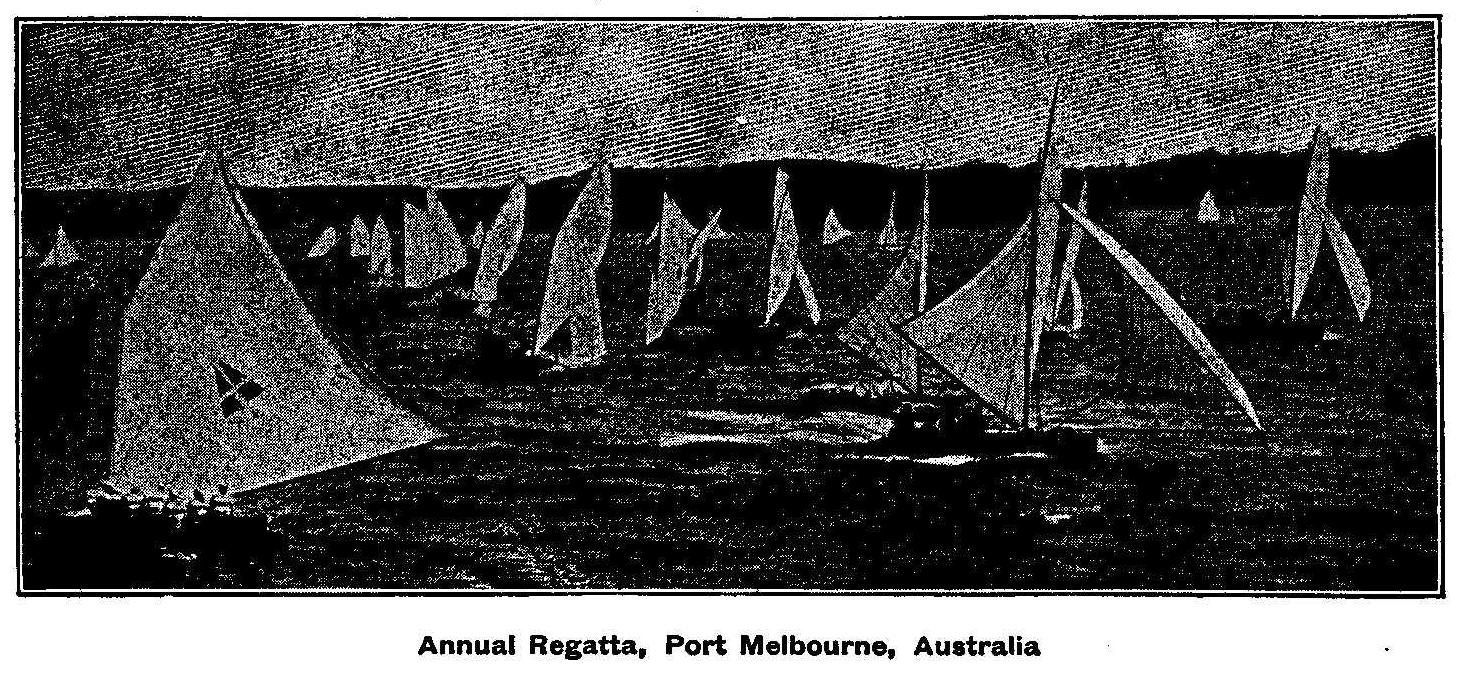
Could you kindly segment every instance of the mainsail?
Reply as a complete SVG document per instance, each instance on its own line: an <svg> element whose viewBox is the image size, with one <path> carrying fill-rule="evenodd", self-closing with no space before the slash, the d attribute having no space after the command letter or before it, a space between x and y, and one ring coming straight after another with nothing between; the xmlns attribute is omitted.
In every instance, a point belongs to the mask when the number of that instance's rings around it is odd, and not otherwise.
<svg viewBox="0 0 1483 675"><path fill-rule="evenodd" d="M824 223L822 236L823 244L830 245L837 243L851 235L849 231L843 228L836 215L834 210L830 208L827 213Z"/></svg>
<svg viewBox="0 0 1483 675"><path fill-rule="evenodd" d="M120 349L111 480L117 487L185 494L214 491L219 484L234 492L264 486L435 440L441 432L366 385L319 329L233 187L229 187L224 160L209 154L198 164L185 202L157 251L124 316Z"/></svg>
<svg viewBox="0 0 1483 675"><path fill-rule="evenodd" d="M1053 325L1059 324L1063 315L1075 320L1061 325L1072 330L1080 329L1082 318L1081 293L1074 274L1083 234L1080 228L1070 227L1055 290L1056 306L1047 318ZM1085 213L1088 199L1088 188L1084 180L1078 203L1080 212ZM1067 303L1073 303L1069 308Z"/></svg>
<svg viewBox="0 0 1483 675"><path fill-rule="evenodd" d="M1213 190L1207 190L1200 202L1196 216L1197 221L1201 223L1212 223L1220 221L1221 217L1221 213L1215 202Z"/></svg>
<svg viewBox="0 0 1483 675"><path fill-rule="evenodd" d="M1257 428L1261 429L1260 421L1242 385L1194 322L1150 273L1106 232L1095 224L1084 214L1063 204L1062 206L1080 228L1084 230L1116 260L1124 271L1144 292L1192 351L1202 365L1222 386Z"/></svg>
<svg viewBox="0 0 1483 675"><path fill-rule="evenodd" d="M677 313L687 288L687 270L700 234L690 226L670 196L666 193L663 197L663 209L660 224L658 264L651 276L647 313L645 318L646 328L646 343L651 343L659 338Z"/></svg>
<svg viewBox="0 0 1483 675"><path fill-rule="evenodd" d="M424 288L436 281L453 274L468 264L467 254L461 238L446 211L432 189L427 191L427 212L404 202L405 253L404 270L406 285L413 288Z"/></svg>
<svg viewBox="0 0 1483 675"><path fill-rule="evenodd" d="M322 231L309 251L306 257L311 258L323 257L328 254L339 241L339 232L332 227L325 227Z"/></svg>
<svg viewBox="0 0 1483 675"><path fill-rule="evenodd" d="M703 278L705 257L704 256L706 244L713 239L721 239L730 238L729 233L719 229L720 209L713 213L706 226L702 228L695 238L690 250L689 257L690 272L689 277L689 285L692 289L699 286Z"/></svg>
<svg viewBox="0 0 1483 675"><path fill-rule="evenodd" d="M395 281L392 266L392 241L390 233L382 217L378 215L370 234L369 245L369 272L373 275L381 277L384 281Z"/></svg>
<svg viewBox="0 0 1483 675"><path fill-rule="evenodd" d="M1330 166L1330 141L1324 129L1319 125L1314 131L1311 147L1311 153L1304 194L1299 208L1298 224L1291 275L1291 317L1296 317L1313 272L1321 242L1326 234L1336 255L1358 317L1363 320L1372 298L1370 286L1352 243L1343 231L1328 204L1328 189Z"/></svg>
<svg viewBox="0 0 1483 675"><path fill-rule="evenodd" d="M870 359L899 382L909 391L920 391L921 381L918 351L895 328L925 309L926 283L930 213L927 178L924 174L923 183L924 194L922 220L905 253L880 292L846 324L839 334L841 341L854 350Z"/></svg>
<svg viewBox="0 0 1483 675"><path fill-rule="evenodd" d="M355 257L364 257L369 255L371 248L369 231L363 217L356 215L353 220L349 229L350 237L350 256Z"/></svg>
<svg viewBox="0 0 1483 675"><path fill-rule="evenodd" d="M770 255L768 292L765 305L764 324L772 320L796 278L806 307L813 324L821 320L819 307L810 282L802 266L799 251L799 236L790 197L787 190L787 175L779 168L775 176L773 241Z"/></svg>
<svg viewBox="0 0 1483 675"><path fill-rule="evenodd" d="M534 349L540 351L563 324L569 327L573 359L586 361L598 359L606 352L596 280L596 274L612 232L612 199L611 170L605 162L595 168L560 229L553 247Z"/></svg>
<svg viewBox="0 0 1483 675"><path fill-rule="evenodd" d="M488 303L496 301L498 281L513 262L523 235L525 221L527 195L525 182L522 178L514 184L506 201L497 215L493 225L483 231L483 238L478 247L481 252L474 284L474 294L479 302Z"/></svg>
<svg viewBox="0 0 1483 675"><path fill-rule="evenodd" d="M63 227L59 225L56 231L54 245L41 264L41 267L64 266L81 261L70 239L67 236Z"/></svg>

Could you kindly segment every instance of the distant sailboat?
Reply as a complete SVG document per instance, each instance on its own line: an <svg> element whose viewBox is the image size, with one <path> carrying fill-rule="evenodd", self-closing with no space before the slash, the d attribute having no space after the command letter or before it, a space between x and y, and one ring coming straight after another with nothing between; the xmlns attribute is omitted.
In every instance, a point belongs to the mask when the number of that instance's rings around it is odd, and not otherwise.
<svg viewBox="0 0 1483 675"><path fill-rule="evenodd" d="M452 275L468 264L467 254L461 238L447 213L433 190L428 190L427 195L428 208L425 212L407 203L403 204L405 244L404 277L407 286L413 288L425 288L434 282Z"/></svg>
<svg viewBox="0 0 1483 675"><path fill-rule="evenodd" d="M71 241L67 236L63 227L59 225L56 231L54 245L46 257L41 263L41 267L63 267L81 261Z"/></svg>
<svg viewBox="0 0 1483 675"><path fill-rule="evenodd" d="M827 213L824 223L822 239L824 245L832 245L850 236L852 233L842 227L832 207Z"/></svg>
<svg viewBox="0 0 1483 675"><path fill-rule="evenodd" d="M379 214L370 233L369 244L369 262L368 271L374 276L379 278L383 283L394 284L397 280L392 260L392 238L383 218Z"/></svg>
<svg viewBox="0 0 1483 675"><path fill-rule="evenodd" d="M328 254L339 241L339 232L332 227L325 227L321 232L312 246L306 257L311 258L315 258L322 257Z"/></svg>
<svg viewBox="0 0 1483 675"><path fill-rule="evenodd" d="M663 208L660 224L658 264L651 276L648 304L645 321L646 326L645 337L646 343L652 343L660 337L678 312L685 293L692 287L688 279L691 265L699 256L704 231L698 231L689 224L669 195L663 195Z"/></svg>
<svg viewBox="0 0 1483 675"><path fill-rule="evenodd" d="M1221 212L1217 206L1214 197L1213 190L1207 190L1200 202L1197 212L1196 217L1197 222L1204 223L1212 223L1219 222L1222 217Z"/></svg>
<svg viewBox="0 0 1483 675"><path fill-rule="evenodd" d="M890 202L887 211L887 219L876 240L877 245L884 248L898 248L902 246L901 238L896 227L894 217L896 198L895 190L893 190L890 198Z"/></svg>
<svg viewBox="0 0 1483 675"><path fill-rule="evenodd" d="M1299 208L1298 225L1291 277L1291 318L1296 318L1310 280L1322 240L1327 238L1334 252L1359 320L1363 320L1372 300L1372 291L1365 272L1352 243L1341 227L1328 204L1328 193L1330 158L1330 139L1320 125L1314 129L1311 146L1311 153L1304 194Z"/></svg>
<svg viewBox="0 0 1483 675"><path fill-rule="evenodd" d="M134 488L153 494L215 493L217 486L242 492L432 441L443 434L366 384L320 330L244 205L221 157L210 153L197 164L187 198L158 248L123 317L110 482L125 491Z"/></svg>
<svg viewBox="0 0 1483 675"><path fill-rule="evenodd" d="M719 221L721 212L718 208L711 216L707 223L696 236L691 248L689 255L690 272L689 277L689 285L691 289L698 287L703 279L704 267L704 256L706 244L712 240L728 239L733 236L719 228Z"/></svg>
<svg viewBox="0 0 1483 675"><path fill-rule="evenodd" d="M558 233L553 246L534 349L538 353L543 353L544 347L560 327L568 326L572 351L564 358L556 358L559 365L583 365L598 362L606 353L596 275L611 236L613 205L610 167L604 162L596 166Z"/></svg>
<svg viewBox="0 0 1483 675"><path fill-rule="evenodd" d="M770 254L768 290L765 302L763 326L770 322L796 280L810 319L815 325L821 321L821 312L810 281L801 263L798 232L793 209L787 187L787 175L779 168L775 175L773 222L773 241Z"/></svg>
<svg viewBox="0 0 1483 675"><path fill-rule="evenodd" d="M1052 334L1073 335L1084 326L1084 309L1081 287L1075 276L1075 267L1079 255L1083 234L1082 229L1071 227L1062 259L1055 289L1055 308L1047 315L1048 327ZM1078 210L1082 213L1087 213L1088 187L1084 179L1078 202Z"/></svg>
<svg viewBox="0 0 1483 675"><path fill-rule="evenodd" d="M23 242L21 253L21 257L28 259L40 257L40 253L29 239Z"/></svg>
<svg viewBox="0 0 1483 675"><path fill-rule="evenodd" d="M846 324L839 334L841 341L856 352L867 357L909 392L921 392L921 354L895 329L926 309L930 213L929 184L924 172L923 179L923 209L921 222L905 253L880 292Z"/></svg>
<svg viewBox="0 0 1483 675"><path fill-rule="evenodd" d="M369 230L363 218L357 215L353 220L349 229L350 237L350 257L365 257L370 255L371 247Z"/></svg>
<svg viewBox="0 0 1483 675"><path fill-rule="evenodd" d="M480 259L474 282L474 297L480 304L477 311L486 316L490 313L492 303L496 301L498 281L513 262L523 235L526 215L527 189L523 177L514 184L493 225L483 231L483 239L478 247L480 251Z"/></svg>

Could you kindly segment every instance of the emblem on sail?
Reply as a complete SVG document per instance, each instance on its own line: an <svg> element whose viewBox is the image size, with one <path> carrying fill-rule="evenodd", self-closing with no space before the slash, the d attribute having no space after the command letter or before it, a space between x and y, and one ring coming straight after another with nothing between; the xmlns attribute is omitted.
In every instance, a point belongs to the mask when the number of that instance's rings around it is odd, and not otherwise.
<svg viewBox="0 0 1483 675"><path fill-rule="evenodd" d="M768 290L764 311L764 325L769 322L780 307L796 279L810 320L817 325L821 319L821 313L810 281L801 263L798 232L793 209L787 187L787 175L779 168L775 175L773 222L773 241L770 256Z"/></svg>
<svg viewBox="0 0 1483 675"><path fill-rule="evenodd" d="M571 340L571 360L578 363L596 361L606 353L596 275L612 233L612 198L611 169L605 161L595 167L558 233L552 251L534 348L539 353L560 327L567 326Z"/></svg>
<svg viewBox="0 0 1483 675"><path fill-rule="evenodd" d="M405 252L404 273L406 286L414 288L424 288L436 281L453 274L468 264L467 253L457 229L433 190L427 190L427 211L423 211L410 204L404 203Z"/></svg>
<svg viewBox="0 0 1483 675"><path fill-rule="evenodd" d="M63 267L77 262L81 260L63 227L59 225L56 231L54 245L41 263L41 267Z"/></svg>
<svg viewBox="0 0 1483 675"><path fill-rule="evenodd" d="M1349 237L1345 234L1328 204L1328 194L1330 159L1330 141L1324 129L1320 126L1315 128L1312 139L1310 160L1304 194L1299 208L1298 223L1291 277L1291 317L1296 318L1311 277L1322 241L1326 238L1330 243L1359 319L1363 320L1371 302L1371 288L1361 262Z"/></svg>
<svg viewBox="0 0 1483 675"><path fill-rule="evenodd" d="M214 492L219 484L241 492L432 441L442 433L400 407L365 381L321 332L229 180L224 159L208 154L198 165L184 203L157 250L124 315L115 404L115 435L110 480L122 488L165 489L184 495L198 489Z"/></svg>

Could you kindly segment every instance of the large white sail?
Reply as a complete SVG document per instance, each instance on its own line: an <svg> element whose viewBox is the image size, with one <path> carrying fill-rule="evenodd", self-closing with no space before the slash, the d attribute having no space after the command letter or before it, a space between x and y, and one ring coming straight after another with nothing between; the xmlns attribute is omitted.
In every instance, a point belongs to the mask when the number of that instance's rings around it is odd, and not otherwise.
<svg viewBox="0 0 1483 675"><path fill-rule="evenodd" d="M223 160L210 154L198 164L187 197L159 247L124 316L120 349L111 480L118 488L190 494L193 490L214 491L219 484L236 491L264 486L431 441L441 436L439 430L399 407L363 381L322 334L229 181Z"/></svg>
<svg viewBox="0 0 1483 675"><path fill-rule="evenodd" d="M428 210L424 212L404 202L405 251L404 270L406 285L413 288L423 288L434 282L457 272L468 264L467 253L462 240L446 211L434 192L428 189L427 196Z"/></svg>
<svg viewBox="0 0 1483 675"><path fill-rule="evenodd" d="M706 244L711 240L728 238L728 234L719 228L720 209L712 214L707 224L695 237L689 253L689 287L693 289L699 286L703 279Z"/></svg>
<svg viewBox="0 0 1483 675"><path fill-rule="evenodd" d="M879 293L846 324L839 334L840 339L852 349L873 361L910 391L920 391L920 374L918 351L895 328L925 309L925 296L930 210L925 177L922 220L906 251Z"/></svg>
<svg viewBox="0 0 1483 675"><path fill-rule="evenodd" d="M371 247L369 230L363 218L357 214L353 220L349 229L350 247L350 256L355 257L364 257L370 254Z"/></svg>
<svg viewBox="0 0 1483 675"><path fill-rule="evenodd" d="M775 175L773 239L769 263L769 279L763 324L769 322L780 307L795 279L798 279L810 317L816 324L820 319L817 302L802 267L799 252L799 236L790 197L787 190L787 175L779 168Z"/></svg>
<svg viewBox="0 0 1483 675"><path fill-rule="evenodd" d="M1242 385L1194 322L1148 271L1107 233L1083 214L1067 206L1061 205L1075 222L1083 229L1117 261L1123 270L1143 291L1168 321L1170 325L1190 348L1205 370L1213 376L1230 395L1242 411L1259 430L1261 425L1256 413Z"/></svg>
<svg viewBox="0 0 1483 675"><path fill-rule="evenodd" d="M1026 338L1025 290L1029 284L1027 258L1029 229L1034 221L1033 214L987 265L964 285L935 306L901 326L902 333L925 355L974 394L1009 424L1020 425L1026 408L1024 347Z"/></svg>
<svg viewBox="0 0 1483 675"><path fill-rule="evenodd" d="M1363 321L1371 302L1371 289L1365 272L1351 241L1341 228L1336 218L1330 210L1326 209L1325 234L1335 253L1342 274L1347 286L1359 320Z"/></svg>
<svg viewBox="0 0 1483 675"><path fill-rule="evenodd" d="M55 240L53 246L41 264L42 267L59 267L69 265L81 261L72 243L66 234L63 226L58 225L55 235Z"/></svg>
<svg viewBox="0 0 1483 675"><path fill-rule="evenodd" d="M841 225L834 211L831 207L827 212L823 227L822 241L824 245L832 245L850 236L852 234Z"/></svg>
<svg viewBox="0 0 1483 675"><path fill-rule="evenodd" d="M612 192L610 168L604 162L595 168L560 229L554 243L534 348L540 352L561 326L567 325L571 339L572 359L580 361L594 360L606 353L596 279L596 273L604 255L612 230Z"/></svg>
<svg viewBox="0 0 1483 675"><path fill-rule="evenodd" d="M658 263L651 277L647 310L645 319L646 329L645 335L646 343L651 343L659 338L677 313L688 286L686 276L699 233L692 235L694 231L669 195L665 193L660 224Z"/></svg>
<svg viewBox="0 0 1483 675"><path fill-rule="evenodd" d="M1196 217L1197 222L1204 223L1209 223L1220 222L1222 215L1215 201L1213 190L1207 190L1200 202L1197 212Z"/></svg>
<svg viewBox="0 0 1483 675"><path fill-rule="evenodd" d="M493 225L483 231L483 238L479 245L480 257L474 283L474 294L480 303L490 303L496 301L498 282L514 260L522 238L525 221L527 194L524 179L515 182Z"/></svg>
<svg viewBox="0 0 1483 675"><path fill-rule="evenodd" d="M309 251L307 255L308 258L315 258L322 257L328 254L339 241L339 236L338 231L333 228L327 226L322 230Z"/></svg>

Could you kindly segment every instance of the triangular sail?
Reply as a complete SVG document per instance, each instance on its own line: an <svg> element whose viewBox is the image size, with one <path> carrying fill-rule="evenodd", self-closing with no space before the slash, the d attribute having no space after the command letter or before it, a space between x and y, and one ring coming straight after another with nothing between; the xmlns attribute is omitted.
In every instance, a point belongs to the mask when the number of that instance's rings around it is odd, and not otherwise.
<svg viewBox="0 0 1483 675"><path fill-rule="evenodd" d="M910 391L919 391L921 386L918 352L895 328L925 309L925 293L930 212L924 177L924 202L922 220L905 253L880 292L846 324L839 334L840 339L850 348L872 360Z"/></svg>
<svg viewBox="0 0 1483 675"><path fill-rule="evenodd" d="M1291 317L1296 318L1314 268L1322 236L1328 217L1329 154L1330 150L1328 137L1321 126L1315 128L1311 145L1311 152L1304 193L1299 209L1291 279Z"/></svg>
<svg viewBox="0 0 1483 675"><path fill-rule="evenodd" d="M23 243L21 255L24 258L33 258L40 257L39 252L30 240L25 240Z"/></svg>
<svg viewBox="0 0 1483 675"><path fill-rule="evenodd" d="M1056 306L1048 320L1057 321L1058 317L1068 312L1066 304L1074 295L1075 301L1080 301L1080 289L1075 287L1074 273L1084 232L1078 227L1073 226L1068 229L1067 241L1055 289ZM1086 184L1084 181L1079 200L1079 207L1084 214L1088 198ZM1079 328L1081 307L1078 305L1075 311L1078 318L1077 327Z"/></svg>
<svg viewBox="0 0 1483 675"><path fill-rule="evenodd" d="M379 214L370 233L369 246L369 272L387 281L394 281L392 265L392 238L383 218Z"/></svg>
<svg viewBox="0 0 1483 675"><path fill-rule="evenodd" d="M1047 143L1042 167L1034 236L1038 247L1036 258L1035 281L1032 325L1038 327L1030 336L1030 346L1026 355L1026 371L1033 376L1038 355L1041 337L1049 319L1053 318L1056 296L1052 294L1057 290L1052 276L1060 227L1060 215L1059 206L1063 185L1063 165L1055 147ZM1026 258L1021 260L1021 264L1026 264L1030 261ZM1025 307L1023 298L1021 302L1022 314Z"/></svg>
<svg viewBox="0 0 1483 675"><path fill-rule="evenodd" d="M828 245L834 244L850 236L851 233L842 226L832 208L828 210L824 223L822 238L823 244Z"/></svg>
<svg viewBox="0 0 1483 675"><path fill-rule="evenodd" d="M322 257L328 254L339 241L339 232L332 227L325 227L321 232L312 246L307 255L308 258L315 258Z"/></svg>
<svg viewBox="0 0 1483 675"><path fill-rule="evenodd" d="M461 237L434 191L428 189L427 196L428 211L424 212L404 202L405 245L404 276L408 287L423 288L438 280L453 274L468 264L467 254Z"/></svg>
<svg viewBox="0 0 1483 675"><path fill-rule="evenodd" d="M796 265L796 276L803 302L811 322L817 325L821 320L821 314L820 307L811 282L800 260Z"/></svg>
<svg viewBox="0 0 1483 675"><path fill-rule="evenodd" d="M70 240L67 236L63 227L59 225L56 231L54 245L41 264L42 267L65 266L81 260Z"/></svg>
<svg viewBox="0 0 1483 675"><path fill-rule="evenodd" d="M1108 234L1080 212L1062 205L1075 222L1083 229L1117 261L1127 275L1139 286L1190 348L1206 370L1220 383L1255 426L1260 429L1261 425L1256 413L1242 385L1194 322L1149 272Z"/></svg>
<svg viewBox="0 0 1483 675"><path fill-rule="evenodd" d="M1371 302L1371 289L1366 274L1350 239L1343 231L1332 212L1325 208L1326 221L1325 226L1326 235L1333 249L1359 320L1363 321Z"/></svg>
<svg viewBox="0 0 1483 675"><path fill-rule="evenodd" d="M660 225L658 264L651 277L646 318L646 343L651 343L659 338L677 313L687 288L686 275L691 257L692 249L699 237L689 234L695 230L685 220L679 208L666 193L663 197L663 208Z"/></svg>
<svg viewBox="0 0 1483 675"><path fill-rule="evenodd" d="M224 162L210 155L198 165L186 200L161 243L123 318L110 481L124 489L214 492L219 484L235 492L260 487L431 441L442 434L367 385L323 335L233 188L228 185Z"/></svg>
<svg viewBox="0 0 1483 675"><path fill-rule="evenodd" d="M355 216L349 229L350 237L350 256L355 257L364 257L370 254L371 249L369 229L361 216Z"/></svg>
<svg viewBox="0 0 1483 675"><path fill-rule="evenodd" d="M689 253L689 285L692 289L698 287L703 279L706 244L711 240L728 238L729 234L719 229L720 210L718 209L711 217L706 225L695 237Z"/></svg>
<svg viewBox="0 0 1483 675"><path fill-rule="evenodd" d="M1024 367L1024 350L1026 331L1024 295L1028 282L1026 258L1031 217L986 266L964 285L937 305L901 326L901 331L913 345L1010 424L1017 425L1022 422L1026 405Z"/></svg>
<svg viewBox="0 0 1483 675"><path fill-rule="evenodd" d="M554 242L534 349L541 350L562 325L567 325L570 332L573 359L594 360L606 353L596 275L611 235L613 202L610 168L604 162L595 168L564 222Z"/></svg>
<svg viewBox="0 0 1483 675"><path fill-rule="evenodd" d="M801 285L807 284L807 279L803 278L799 252L799 236L790 197L786 188L787 175L779 168L775 175L773 240L769 263L769 279L764 318L764 324L770 321L783 302L796 277ZM819 319L817 304L810 287L804 293L810 316L816 324Z"/></svg>
<svg viewBox="0 0 1483 675"><path fill-rule="evenodd" d="M1199 205L1197 213L1197 221L1201 223L1212 223L1220 221L1221 217L1221 213L1216 204L1212 189L1206 191Z"/></svg>
<svg viewBox="0 0 1483 675"><path fill-rule="evenodd" d="M523 178L515 183L493 224L483 232L483 239L479 244L480 258L474 284L474 294L479 302L488 303L496 301L498 282L512 263L517 253L525 225L527 193Z"/></svg>

